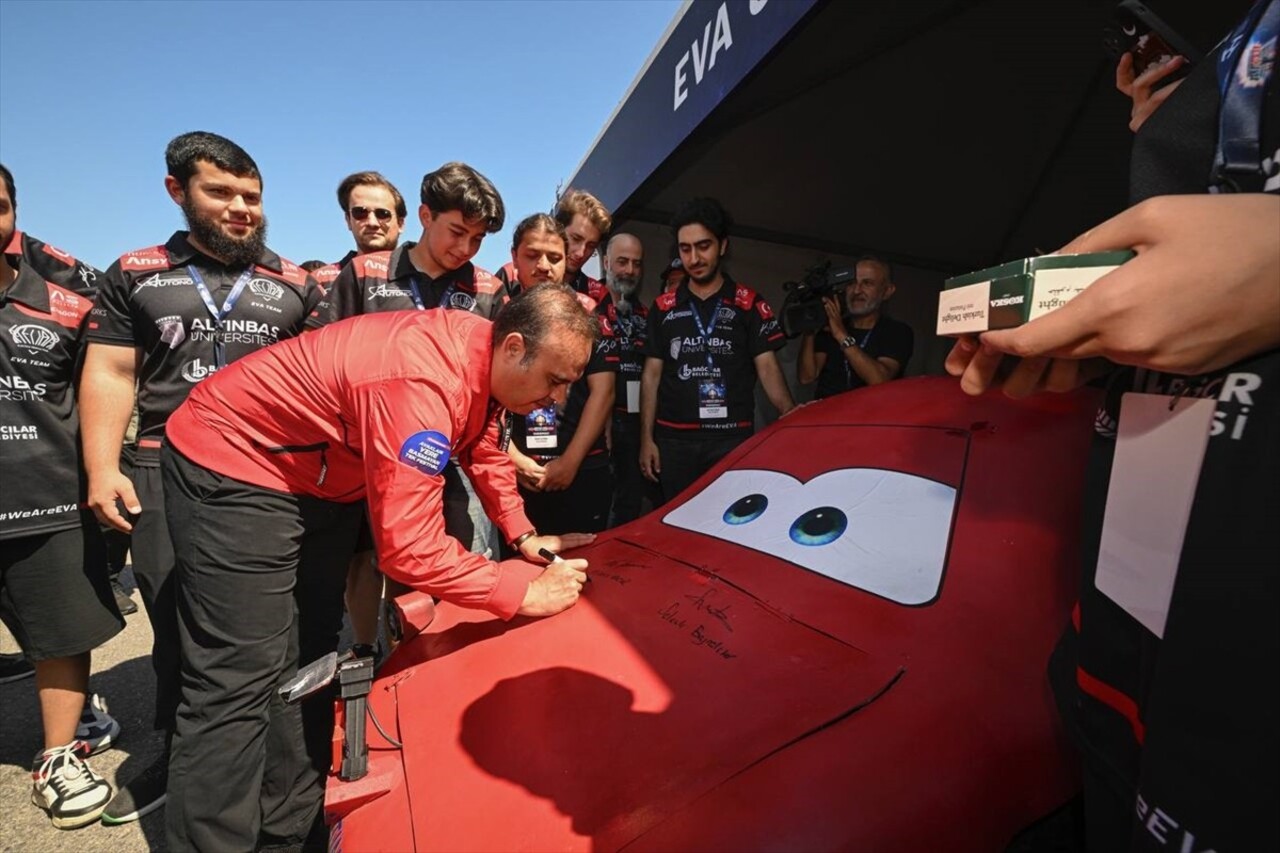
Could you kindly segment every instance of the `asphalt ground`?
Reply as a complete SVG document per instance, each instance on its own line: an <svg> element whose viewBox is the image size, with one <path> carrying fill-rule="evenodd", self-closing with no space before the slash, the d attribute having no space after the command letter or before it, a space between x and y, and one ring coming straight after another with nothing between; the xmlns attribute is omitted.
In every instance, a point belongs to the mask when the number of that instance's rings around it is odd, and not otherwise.
<svg viewBox="0 0 1280 853"><path fill-rule="evenodd" d="M18 853L49 853L54 850L81 853L132 853L164 850L164 813L161 809L134 823L111 828L97 823L75 830L54 829L45 811L31 803L31 773L33 758L44 744L34 677L0 685L0 851ZM150 765L162 749L163 739L150 728L154 710L154 679L149 660L153 636L138 593L133 587L132 571L126 569L120 578L140 609L126 618L126 629L94 652L90 689L105 696L110 713L122 726L117 745L89 759L90 766L117 787ZM18 651L7 631L0 640L0 651Z"/></svg>

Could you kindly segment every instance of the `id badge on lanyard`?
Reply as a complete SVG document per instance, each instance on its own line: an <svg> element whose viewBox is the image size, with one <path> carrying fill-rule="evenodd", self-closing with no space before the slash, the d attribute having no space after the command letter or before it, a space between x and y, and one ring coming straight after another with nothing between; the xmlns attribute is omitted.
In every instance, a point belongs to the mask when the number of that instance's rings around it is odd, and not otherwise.
<svg viewBox="0 0 1280 853"><path fill-rule="evenodd" d="M1280 0L1259 0L1242 23L1228 37L1218 60L1217 74L1221 98L1219 114L1219 129L1210 192L1258 191L1248 179L1265 179L1260 146L1263 101L1275 67L1278 36L1280 32Z"/></svg>
<svg viewBox="0 0 1280 853"><path fill-rule="evenodd" d="M221 309L218 308L211 293L200 274L194 265L189 265L187 269L203 302L214 321L213 341L215 370L226 366L227 362L221 327L223 320L230 314L243 291L252 277L253 271L252 267L245 270L234 284Z"/></svg>
<svg viewBox="0 0 1280 853"><path fill-rule="evenodd" d="M703 343L707 366L707 375L698 382L698 410L700 420L723 419L728 417L728 413L725 384L720 370L715 364L710 351L712 334L717 330L719 299L712 304L712 321L709 329L704 322L700 312L691 297L690 308Z"/></svg>
<svg viewBox="0 0 1280 853"><path fill-rule="evenodd" d="M535 409L525 416L525 423L526 445L529 450L552 450L558 448L558 415L555 405L543 408Z"/></svg>

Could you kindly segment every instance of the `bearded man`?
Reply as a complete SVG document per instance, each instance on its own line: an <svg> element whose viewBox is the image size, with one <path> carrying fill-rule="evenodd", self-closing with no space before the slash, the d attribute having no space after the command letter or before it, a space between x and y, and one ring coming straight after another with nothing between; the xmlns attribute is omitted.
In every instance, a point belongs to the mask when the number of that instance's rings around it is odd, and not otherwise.
<svg viewBox="0 0 1280 853"><path fill-rule="evenodd" d="M183 212L189 230L175 232L166 243L125 253L108 270L89 318L80 406L89 505L103 523L132 534L133 568L154 634L152 662L157 682L154 727L165 735L166 745L153 765L124 785L102 816L109 825L135 820L164 804L168 770L168 753L179 697L179 634L173 578L174 554L165 517L158 455L167 420L198 383L237 359L301 332L305 319L318 307L323 293L307 272L266 248L261 176L255 161L233 141L209 132L190 132L174 138L166 148L165 190ZM136 396L139 411L138 450L132 478L120 473L119 454ZM336 579L302 574L295 595L301 599ZM264 814L264 832L282 827L289 815Z"/></svg>

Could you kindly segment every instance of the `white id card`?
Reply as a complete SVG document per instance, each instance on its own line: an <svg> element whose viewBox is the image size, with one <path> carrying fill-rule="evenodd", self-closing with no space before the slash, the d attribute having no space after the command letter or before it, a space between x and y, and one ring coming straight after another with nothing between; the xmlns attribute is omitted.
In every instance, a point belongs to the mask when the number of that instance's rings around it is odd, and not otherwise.
<svg viewBox="0 0 1280 853"><path fill-rule="evenodd" d="M1122 396L1118 434L1102 530L1095 586L1158 637L1163 635L1184 538L1216 408L1216 400L1201 398L1174 398L1164 395L1127 393Z"/></svg>
<svg viewBox="0 0 1280 853"><path fill-rule="evenodd" d="M640 408L639 404L640 398L640 381L636 380L628 380L626 383L626 411L629 413L638 413Z"/></svg>

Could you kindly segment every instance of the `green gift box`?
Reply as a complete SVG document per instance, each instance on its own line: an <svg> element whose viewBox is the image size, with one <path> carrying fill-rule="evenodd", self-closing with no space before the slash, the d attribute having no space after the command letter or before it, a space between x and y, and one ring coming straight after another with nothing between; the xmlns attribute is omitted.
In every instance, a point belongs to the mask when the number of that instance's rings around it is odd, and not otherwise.
<svg viewBox="0 0 1280 853"><path fill-rule="evenodd" d="M1071 255L1048 255L1022 259L947 279L939 298L937 335L950 336L1017 327L1061 307L1102 277L1133 257L1135 252L1125 250Z"/></svg>

